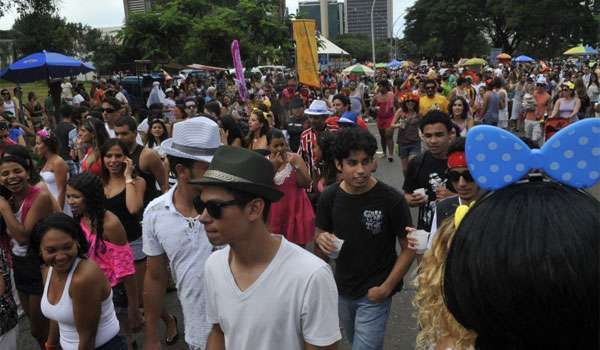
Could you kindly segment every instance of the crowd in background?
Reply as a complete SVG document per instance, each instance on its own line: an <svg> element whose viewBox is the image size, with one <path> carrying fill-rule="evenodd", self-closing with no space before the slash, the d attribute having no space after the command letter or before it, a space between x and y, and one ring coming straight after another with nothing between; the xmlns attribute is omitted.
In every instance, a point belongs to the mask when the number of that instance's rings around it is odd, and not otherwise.
<svg viewBox="0 0 600 350"><path fill-rule="evenodd" d="M395 71L379 70L371 77L330 71L323 72L319 89L303 86L292 71L272 71L247 79L248 99L241 99L233 78L223 72L198 76L164 76L152 85L140 104L115 76L86 84L70 78L53 84L47 97L4 88L0 93L0 155L0 269L4 277L0 286L0 349L15 349L19 310L29 318L31 334L43 349L123 349L136 347L133 334L143 330L146 350L177 342L182 324L189 349L202 349L220 336L235 344L255 344L250 331L232 336L224 321L239 309L214 309L231 301L213 286L222 286L213 252L229 249L241 254L236 239L217 241L205 227L212 227L230 204L245 206L258 196L266 203L248 227L258 232L262 227L307 250L324 260L336 258L335 274L317 273L322 266L305 256L299 262L309 264L325 286L337 286L335 296L316 287L322 298L337 297L335 310L304 305L308 314L338 311L344 337L358 349L381 349L392 296L403 288L403 278L414 260L426 252L418 282L417 308L421 330L416 344L423 349L448 347L461 350L475 346L476 328L461 327L441 304L439 268L449 251L446 246L457 228L446 221L458 206L472 203L486 195L471 176L464 154L466 133L476 125L493 125L516 134L531 148L540 148L553 134L577 121L600 116L600 68L587 62L521 65L499 64L492 67L448 67L436 62L407 66ZM261 155L272 167L271 181L278 200L236 187L230 202L211 202L193 181L225 170L212 164L245 155L232 149L241 147ZM340 339L338 318L329 314L305 321L316 328L302 329L303 341L328 349ZM378 157L393 163L397 158L405 181L401 192L374 178ZM183 308L184 320L179 320L163 305L165 291L175 287ZM427 249L416 248L416 230L428 232ZM245 180L243 173L222 175L222 182ZM231 157L214 155L222 144ZM408 208L419 208L415 226ZM379 144L369 132L369 122L379 135ZM579 201L586 211L598 204ZM159 335L158 320L165 324L165 334ZM205 278L214 278L214 285L204 288ZM401 246L399 255L395 249L396 238ZM344 249L335 248L341 239Z"/></svg>

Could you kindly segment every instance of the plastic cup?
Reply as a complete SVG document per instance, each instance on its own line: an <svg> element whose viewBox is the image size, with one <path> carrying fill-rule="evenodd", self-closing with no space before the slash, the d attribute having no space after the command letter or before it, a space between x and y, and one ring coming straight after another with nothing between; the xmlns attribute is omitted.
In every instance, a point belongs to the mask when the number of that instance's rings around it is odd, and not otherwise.
<svg viewBox="0 0 600 350"><path fill-rule="evenodd" d="M337 259L342 248L342 246L344 242L345 241L336 237L333 241L333 243L336 249L331 253L330 252L329 257L333 259Z"/></svg>
<svg viewBox="0 0 600 350"><path fill-rule="evenodd" d="M417 241L416 250L417 254L423 254L427 248L427 245L430 233L424 230L417 230L410 233L411 237L414 237Z"/></svg>

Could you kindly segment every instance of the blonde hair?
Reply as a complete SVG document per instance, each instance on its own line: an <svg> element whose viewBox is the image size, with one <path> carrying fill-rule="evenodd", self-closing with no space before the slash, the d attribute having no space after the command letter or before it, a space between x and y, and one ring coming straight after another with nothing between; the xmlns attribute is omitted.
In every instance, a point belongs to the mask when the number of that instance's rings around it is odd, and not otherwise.
<svg viewBox="0 0 600 350"><path fill-rule="evenodd" d="M445 262L450 245L455 232L454 219L450 217L444 221L439 228L431 249L426 252L423 258L418 276L415 281L417 288L417 292L413 302L416 309L416 316L420 330L416 339L416 349L421 350L435 349L436 344L444 340L453 340L453 349L458 350L471 349L475 342L476 334L462 327L449 312L444 303L443 292L443 281Z"/></svg>

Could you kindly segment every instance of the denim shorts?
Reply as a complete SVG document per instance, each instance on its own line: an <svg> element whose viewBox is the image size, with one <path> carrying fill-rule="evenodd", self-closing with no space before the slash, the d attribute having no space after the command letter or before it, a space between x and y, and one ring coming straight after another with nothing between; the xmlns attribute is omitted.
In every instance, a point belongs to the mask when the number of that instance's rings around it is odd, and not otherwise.
<svg viewBox="0 0 600 350"><path fill-rule="evenodd" d="M138 262L143 260L147 257L143 251L143 240L141 235L140 237L133 241L129 242L130 247L132 251L134 262Z"/></svg>
<svg viewBox="0 0 600 350"><path fill-rule="evenodd" d="M413 157L419 155L421 150L420 142L417 142L417 143L405 145L398 145L398 153L400 157L405 158Z"/></svg>
<svg viewBox="0 0 600 350"><path fill-rule="evenodd" d="M128 348L127 344L126 339L123 335L117 335L114 337L106 343L95 349L98 350L127 350Z"/></svg>

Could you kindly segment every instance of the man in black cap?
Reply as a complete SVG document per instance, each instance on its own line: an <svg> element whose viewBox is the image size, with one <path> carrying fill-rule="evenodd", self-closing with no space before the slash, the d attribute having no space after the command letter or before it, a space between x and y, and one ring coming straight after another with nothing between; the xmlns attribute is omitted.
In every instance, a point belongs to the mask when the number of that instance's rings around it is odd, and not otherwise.
<svg viewBox="0 0 600 350"><path fill-rule="evenodd" d="M308 119L304 114L304 104L300 98L294 98L290 103L290 115L287 126L287 130L289 137L289 144L291 152L297 152L300 146L300 137L303 131L308 129L310 127L310 123Z"/></svg>
<svg viewBox="0 0 600 350"><path fill-rule="evenodd" d="M298 246L287 241L283 236L271 234L267 227L267 218L271 202L279 200L283 195L273 184L274 168L267 159L249 150L222 145L218 150L203 178L189 182L202 187L201 195L193 200L210 241L213 245L229 245L210 256L205 265L205 274L207 293L207 319L213 326L207 345L208 350L225 349L225 343L229 349L336 349L338 341L341 337L337 312L338 307L337 292L331 269L325 262Z"/></svg>

